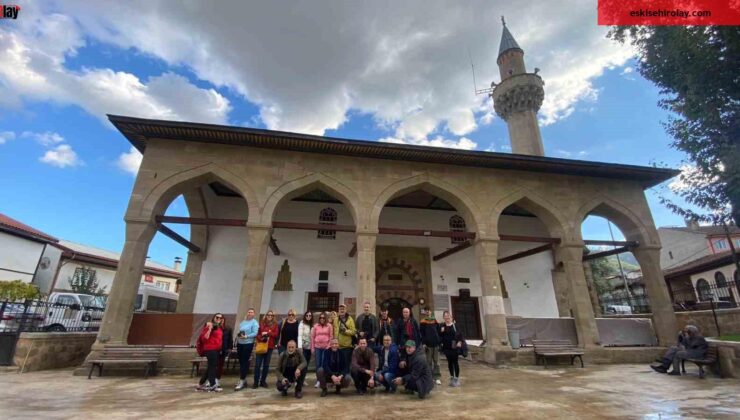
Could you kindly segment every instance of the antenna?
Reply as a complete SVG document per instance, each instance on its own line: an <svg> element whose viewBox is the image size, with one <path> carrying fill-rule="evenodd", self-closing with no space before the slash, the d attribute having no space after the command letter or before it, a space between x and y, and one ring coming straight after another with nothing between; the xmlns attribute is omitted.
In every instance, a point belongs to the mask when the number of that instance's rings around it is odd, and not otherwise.
<svg viewBox="0 0 740 420"><path fill-rule="evenodd" d="M495 83L492 83L491 88L480 89L477 89L477 85L475 75L474 65L471 54L469 48L468 49L468 53L471 66L472 74L474 85L474 94L477 95L483 94L490 95L493 91L493 86L495 86Z"/></svg>

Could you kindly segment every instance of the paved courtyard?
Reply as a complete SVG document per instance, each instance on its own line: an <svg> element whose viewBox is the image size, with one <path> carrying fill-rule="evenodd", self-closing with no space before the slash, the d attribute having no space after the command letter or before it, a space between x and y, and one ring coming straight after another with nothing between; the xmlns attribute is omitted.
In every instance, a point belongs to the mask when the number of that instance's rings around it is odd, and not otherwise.
<svg viewBox="0 0 740 420"><path fill-rule="evenodd" d="M672 377L655 373L643 365L608 365L561 369L523 368L496 369L483 365L464 362L462 367L462 388L437 387L429 399L421 401L406 394L358 396L349 391L345 395L320 398L318 390L311 387L306 389L302 400L281 397L272 388L233 392L234 377L227 377L225 391L221 394L193 392L193 379L182 376L160 376L148 379L117 377L87 378L73 375L71 370L46 371L22 374L8 373L0 374L0 417L5 418L254 418L275 418L287 416L294 419L335 418L396 418L400 419L459 418L570 418L637 417L740 418L740 381L713 377L701 380L693 368L688 376Z"/></svg>

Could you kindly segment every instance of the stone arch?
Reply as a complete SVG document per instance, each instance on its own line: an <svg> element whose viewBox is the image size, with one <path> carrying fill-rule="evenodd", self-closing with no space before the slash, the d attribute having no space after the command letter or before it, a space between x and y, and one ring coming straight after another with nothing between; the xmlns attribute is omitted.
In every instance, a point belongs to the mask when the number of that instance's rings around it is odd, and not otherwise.
<svg viewBox="0 0 740 420"><path fill-rule="evenodd" d="M385 187L378 197L375 200L372 207L369 222L369 227L371 231L378 231L380 215L385 205L394 198L419 189L438 196L452 204L462 216L465 220L469 228L473 231L480 231L483 225L483 221L479 208L474 201L466 192L459 188L427 173L422 174L397 181Z"/></svg>
<svg viewBox="0 0 740 420"><path fill-rule="evenodd" d="M273 219L275 210L279 204L315 189L321 190L339 199L349 210L355 224L358 227L363 219L362 214L358 213L361 208L359 199L354 191L335 179L322 173L314 173L286 182L269 195L262 212L262 224L270 225Z"/></svg>
<svg viewBox="0 0 740 420"><path fill-rule="evenodd" d="M659 245L659 240L657 236L657 231L645 224L635 212L626 206L608 197L602 196L597 196L585 203L577 212L574 221L573 219L574 232L580 239L580 227L587 216L592 215L603 217L617 225L626 239L630 241L637 241L642 245Z"/></svg>
<svg viewBox="0 0 740 420"><path fill-rule="evenodd" d="M539 220L543 222L552 237L559 238L566 240L565 236L569 229L568 220L562 212L552 203L530 190L525 188L519 188L496 202L489 216L491 232L498 237L498 225L502 212L508 207L513 204L520 206L535 215Z"/></svg>
<svg viewBox="0 0 740 420"><path fill-rule="evenodd" d="M180 172L162 180L153 188L148 191L142 203L138 208L131 209L126 213L141 217L148 218L159 214L163 214L167 207L178 195L211 182L218 181L222 182L240 194L247 203L249 220L257 220L259 216L259 207L257 197L250 186L235 174L213 163L209 163L204 165Z"/></svg>

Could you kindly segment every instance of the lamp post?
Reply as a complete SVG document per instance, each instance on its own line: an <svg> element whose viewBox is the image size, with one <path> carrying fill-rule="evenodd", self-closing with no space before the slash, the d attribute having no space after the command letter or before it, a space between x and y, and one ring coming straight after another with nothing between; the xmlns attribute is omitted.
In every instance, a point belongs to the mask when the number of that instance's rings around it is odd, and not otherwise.
<svg viewBox="0 0 740 420"><path fill-rule="evenodd" d="M721 336L720 328L719 325L715 309L714 298L714 294L715 293L711 292L709 294L711 307L715 324L717 331L717 337Z"/></svg>

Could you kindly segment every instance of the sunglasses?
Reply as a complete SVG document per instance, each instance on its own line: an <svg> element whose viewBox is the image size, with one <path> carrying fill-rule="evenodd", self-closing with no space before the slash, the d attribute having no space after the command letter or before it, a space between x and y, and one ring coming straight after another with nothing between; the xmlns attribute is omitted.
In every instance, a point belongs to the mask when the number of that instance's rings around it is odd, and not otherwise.
<svg viewBox="0 0 740 420"><path fill-rule="evenodd" d="M219 320L220 319L224 319L222 317L218 316L213 319Z"/></svg>

